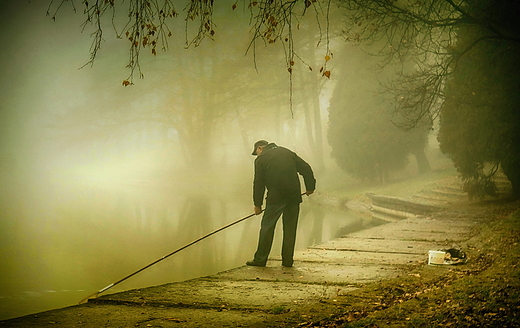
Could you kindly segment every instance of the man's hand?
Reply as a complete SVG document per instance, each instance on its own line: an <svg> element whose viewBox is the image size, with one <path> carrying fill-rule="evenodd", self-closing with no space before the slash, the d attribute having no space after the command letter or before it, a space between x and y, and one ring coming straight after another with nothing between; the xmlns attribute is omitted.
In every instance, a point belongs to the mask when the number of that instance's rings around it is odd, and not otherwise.
<svg viewBox="0 0 520 328"><path fill-rule="evenodd" d="M256 206L255 205L254 210L255 215L258 215L262 213L262 207L260 206Z"/></svg>
<svg viewBox="0 0 520 328"><path fill-rule="evenodd" d="M304 193L308 196L314 193L314 190L308 190Z"/></svg>

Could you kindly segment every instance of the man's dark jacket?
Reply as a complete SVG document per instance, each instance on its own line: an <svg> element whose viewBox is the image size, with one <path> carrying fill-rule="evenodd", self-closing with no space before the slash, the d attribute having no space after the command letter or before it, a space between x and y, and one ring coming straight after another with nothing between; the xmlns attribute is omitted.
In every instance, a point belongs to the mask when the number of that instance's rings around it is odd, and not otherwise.
<svg viewBox="0 0 520 328"><path fill-rule="evenodd" d="M314 191L316 182L310 165L303 160L294 152L284 147L280 147L272 142L265 147L260 155L255 160L255 173L253 185L253 200L255 206L262 206L265 189L267 188L266 204L298 203L302 202L300 182L298 173L303 176L306 190Z"/></svg>

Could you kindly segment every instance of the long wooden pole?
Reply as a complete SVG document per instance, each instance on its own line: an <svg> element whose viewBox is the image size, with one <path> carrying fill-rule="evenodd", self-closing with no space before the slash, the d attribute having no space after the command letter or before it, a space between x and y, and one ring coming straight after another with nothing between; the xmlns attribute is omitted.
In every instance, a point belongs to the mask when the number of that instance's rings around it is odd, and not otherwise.
<svg viewBox="0 0 520 328"><path fill-rule="evenodd" d="M145 266L134 272L111 284L101 289L95 293L86 297L79 302L80 304L88 301L88 299L96 297L100 294L131 277L148 268L169 257L181 251L186 248L191 246L204 239L218 232L228 228L255 215L255 212L249 215L235 221L226 225L203 236L179 248L164 256Z"/></svg>

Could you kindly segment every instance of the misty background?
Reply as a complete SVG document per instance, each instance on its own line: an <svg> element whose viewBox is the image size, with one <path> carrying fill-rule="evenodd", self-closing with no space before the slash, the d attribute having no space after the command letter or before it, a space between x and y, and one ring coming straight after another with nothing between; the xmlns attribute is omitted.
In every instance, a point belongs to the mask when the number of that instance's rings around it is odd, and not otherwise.
<svg viewBox="0 0 520 328"><path fill-rule="evenodd" d="M54 21L46 14L48 1L10 1L2 1L0 12L1 69L0 132L0 259L0 320L72 304L144 265L205 234L252 212L251 188L253 169L252 144L259 139L266 139L293 150L312 165L317 177L318 191L332 185L353 182L330 157L329 134L329 107L335 88L347 88L333 97L349 93L348 85L359 85L358 80L367 76L361 90L368 90L367 82L378 83L371 70L351 72L347 69L372 65L358 52L349 57L342 40L331 37L329 47L336 55L327 64L332 73L330 79L319 74L328 50L317 31L312 17L299 23L300 29L295 32L296 46L306 62L296 64L290 81L282 48L260 44L246 55L251 39L248 12L221 7L215 8L214 19L217 29L214 40L205 40L197 47L185 48L185 35L181 33L170 38L168 52L157 50L157 56L142 52L140 59L144 79L134 78L135 85L124 87L121 82L127 79L128 41L116 38L110 26L105 27L104 41L93 65L84 66L90 59L91 36L88 29L80 33L84 17L65 4ZM182 258L168 261L143 273L121 288L126 289L186 279L242 265L254 252L258 230L256 218L186 251ZM319 208L304 200L298 243L299 248L334 237L347 226L359 224L359 219L333 210ZM440 158L433 135L425 133L429 161ZM414 174L419 171L414 157L405 154L405 160L395 166ZM373 97L369 91L354 104L361 114L374 106L362 102ZM184 31L184 19L172 20L177 31Z"/></svg>

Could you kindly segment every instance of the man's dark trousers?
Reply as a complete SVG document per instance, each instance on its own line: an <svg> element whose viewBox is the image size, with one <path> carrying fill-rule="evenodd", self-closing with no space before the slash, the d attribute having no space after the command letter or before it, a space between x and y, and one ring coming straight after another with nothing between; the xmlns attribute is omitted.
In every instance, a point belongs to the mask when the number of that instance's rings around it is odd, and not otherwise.
<svg viewBox="0 0 520 328"><path fill-rule="evenodd" d="M258 247L254 257L254 262L265 265L267 261L272 246L276 224L282 214L283 231L282 256L282 265L289 267L293 265L293 259L296 237L297 226L299 214L299 203L290 203L288 204L270 204L266 205L262 219L259 237Z"/></svg>

